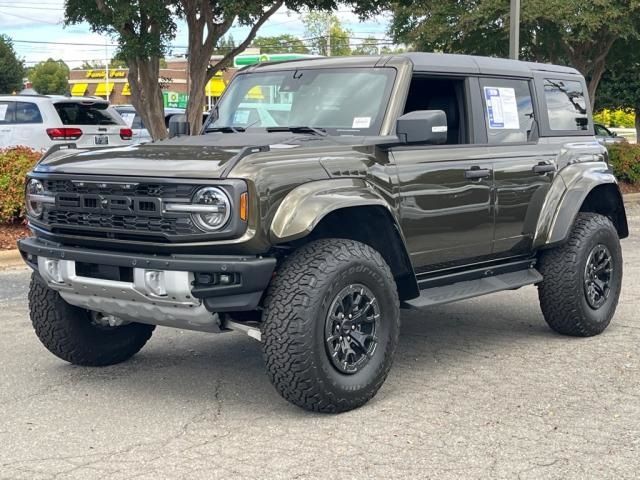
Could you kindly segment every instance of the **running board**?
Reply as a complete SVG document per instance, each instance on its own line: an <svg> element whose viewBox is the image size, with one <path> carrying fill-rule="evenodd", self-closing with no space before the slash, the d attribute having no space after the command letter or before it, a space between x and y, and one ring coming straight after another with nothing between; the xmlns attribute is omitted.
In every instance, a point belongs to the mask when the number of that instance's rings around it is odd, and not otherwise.
<svg viewBox="0 0 640 480"><path fill-rule="evenodd" d="M541 274L534 268L526 269L473 280L463 281L447 285L428 288L421 291L421 295L414 299L403 302L402 308L408 308L412 309L444 304L480 296L501 291L516 289L528 285L539 283L543 278Z"/></svg>

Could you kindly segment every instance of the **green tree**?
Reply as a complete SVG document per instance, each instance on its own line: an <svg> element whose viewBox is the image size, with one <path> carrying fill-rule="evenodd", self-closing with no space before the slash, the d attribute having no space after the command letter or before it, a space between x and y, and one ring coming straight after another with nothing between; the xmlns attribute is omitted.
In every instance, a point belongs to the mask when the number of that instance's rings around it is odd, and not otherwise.
<svg viewBox="0 0 640 480"><path fill-rule="evenodd" d="M377 55L382 52L379 52L379 46L380 40L373 36L368 36L359 44L352 50L352 54L355 55L369 56L370 55Z"/></svg>
<svg viewBox="0 0 640 480"><path fill-rule="evenodd" d="M287 53L308 54L309 50L302 40L290 34L283 34L276 36L257 36L253 42L254 47L260 48L261 53Z"/></svg>
<svg viewBox="0 0 640 480"><path fill-rule="evenodd" d="M215 54L223 55L229 51L237 47L234 39L231 34L221 38L217 44L214 50Z"/></svg>
<svg viewBox="0 0 640 480"><path fill-rule="evenodd" d="M344 28L338 17L334 13L323 11L311 11L304 17L303 22L305 26L305 34L309 39L312 51L318 55L329 56L347 56L351 54L350 39L352 32Z"/></svg>
<svg viewBox="0 0 640 480"><path fill-rule="evenodd" d="M128 78L132 93L131 100L143 119L154 139L163 138L167 135L163 117L162 95L159 76L160 60L169 49L169 43L175 36L177 19L185 20L188 28L188 71L190 88L187 115L192 134L198 134L202 123L202 109L205 102L205 84L218 72L229 66L234 57L246 49L255 38L260 27L277 11L283 6L296 11L305 8L311 10L335 10L338 6L336 0L321 0L313 2L298 0L246 0L241 2L225 0L65 0L65 23L70 24L87 22L95 32L111 35L119 45L118 56L125 59L129 68ZM233 25L241 25L250 27L244 39L227 51L220 60L212 64L211 59L222 38L226 36ZM387 0L352 1L348 3L361 16L380 12Z"/></svg>
<svg viewBox="0 0 640 480"><path fill-rule="evenodd" d="M175 18L175 10L169 2L158 0L65 0L65 21L66 25L87 22L93 31L111 36L118 44L117 57L126 61L128 68L128 80L131 90L131 101L142 118L153 139L161 139L167 137L167 130L164 121L164 110L159 71L162 58L169 52L168 44L175 36L176 27Z"/></svg>
<svg viewBox="0 0 640 480"><path fill-rule="evenodd" d="M633 40L625 42L619 42L614 48L606 71L598 88L596 107L599 110L603 109L624 110L635 113L635 126L637 138L640 139L640 40Z"/></svg>
<svg viewBox="0 0 640 480"><path fill-rule="evenodd" d="M44 95L53 94L62 95L68 93L69 88L68 84L69 74L69 67L61 60L54 60L50 58L47 60L36 64L29 74L29 79L37 92Z"/></svg>
<svg viewBox="0 0 640 480"><path fill-rule="evenodd" d="M640 2L625 0L590 1L578 0L528 0L522 2L521 29L521 57L528 60L570 64L582 72L587 79L591 101L595 101L595 92L605 70L608 56L615 42L638 37L640 26ZM509 0L460 0L453 2L444 2L440 0L400 0L392 6L393 16L391 30L396 40L410 44L419 50L499 56L507 57L508 53Z"/></svg>
<svg viewBox="0 0 640 480"><path fill-rule="evenodd" d="M22 61L18 59L9 36L4 35L0 35L0 94L4 93L9 94L22 89L24 72L24 65Z"/></svg>

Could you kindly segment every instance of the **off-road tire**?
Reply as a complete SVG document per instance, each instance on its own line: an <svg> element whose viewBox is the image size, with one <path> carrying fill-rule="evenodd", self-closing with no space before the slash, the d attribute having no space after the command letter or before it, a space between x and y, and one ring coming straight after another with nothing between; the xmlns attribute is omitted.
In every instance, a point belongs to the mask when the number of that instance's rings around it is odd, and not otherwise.
<svg viewBox="0 0 640 480"><path fill-rule="evenodd" d="M387 377L399 337L400 317L397 287L390 269L379 253L365 244L345 239L323 239L305 245L288 257L279 269L270 286L265 302L262 327L263 352L268 374L277 391L288 401L306 410L330 413L344 412L364 405L375 395ZM339 372L332 363L325 348L325 321L331 304L338 292L354 283L365 285L375 296L380 308L380 330L376 349L369 361L362 369L350 375Z"/></svg>
<svg viewBox="0 0 640 480"><path fill-rule="evenodd" d="M87 366L106 366L120 363L129 359L141 349L150 338L155 326L137 323L132 323L116 327L104 327L92 323L90 312L65 302L59 294L46 286L36 273L32 273L29 291L29 308L31 320L37 336L44 346L52 353L61 359L76 365Z"/></svg>
<svg viewBox="0 0 640 480"><path fill-rule="evenodd" d="M537 286L541 308L546 321L553 330L561 334L579 337L588 337L602 333L607 327L615 313L621 289L623 268L622 254L618 234L610 219L602 215L591 213L579 213L567 242L560 246L543 252L539 261L539 269L545 279ZM605 303L598 309L592 308L589 304L584 286L586 264L591 251L599 245L604 245L611 254L613 269L611 276L610 291Z"/></svg>

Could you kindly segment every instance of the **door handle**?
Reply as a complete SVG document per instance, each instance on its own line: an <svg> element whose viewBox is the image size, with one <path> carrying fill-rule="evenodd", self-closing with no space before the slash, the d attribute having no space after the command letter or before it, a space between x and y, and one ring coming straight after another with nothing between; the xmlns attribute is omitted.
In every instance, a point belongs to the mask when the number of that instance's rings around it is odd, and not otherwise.
<svg viewBox="0 0 640 480"><path fill-rule="evenodd" d="M556 168L554 164L545 162L541 162L536 165L532 169L534 173L540 174L544 174L552 172L555 172Z"/></svg>
<svg viewBox="0 0 640 480"><path fill-rule="evenodd" d="M464 174L466 179L480 179L489 177L491 174L491 170L489 169L482 169L479 167L473 167L470 169L466 170Z"/></svg>

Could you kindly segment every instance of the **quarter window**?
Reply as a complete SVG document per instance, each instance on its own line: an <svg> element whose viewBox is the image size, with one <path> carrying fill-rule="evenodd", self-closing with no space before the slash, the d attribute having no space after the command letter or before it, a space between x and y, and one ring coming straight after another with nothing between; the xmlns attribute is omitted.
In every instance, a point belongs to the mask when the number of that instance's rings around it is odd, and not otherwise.
<svg viewBox="0 0 640 480"><path fill-rule="evenodd" d="M16 105L15 118L15 122L19 124L31 124L44 123L39 109L37 105L32 103L26 102L17 102Z"/></svg>
<svg viewBox="0 0 640 480"><path fill-rule="evenodd" d="M527 142L533 140L535 121L534 110L529 80L489 79L481 80L488 141L489 144L515 143Z"/></svg>
<svg viewBox="0 0 640 480"><path fill-rule="evenodd" d="M573 81L550 79L545 79L544 84L545 100L547 108L550 129L558 131L583 131L588 129L588 116L586 100L582 83L577 81Z"/></svg>

